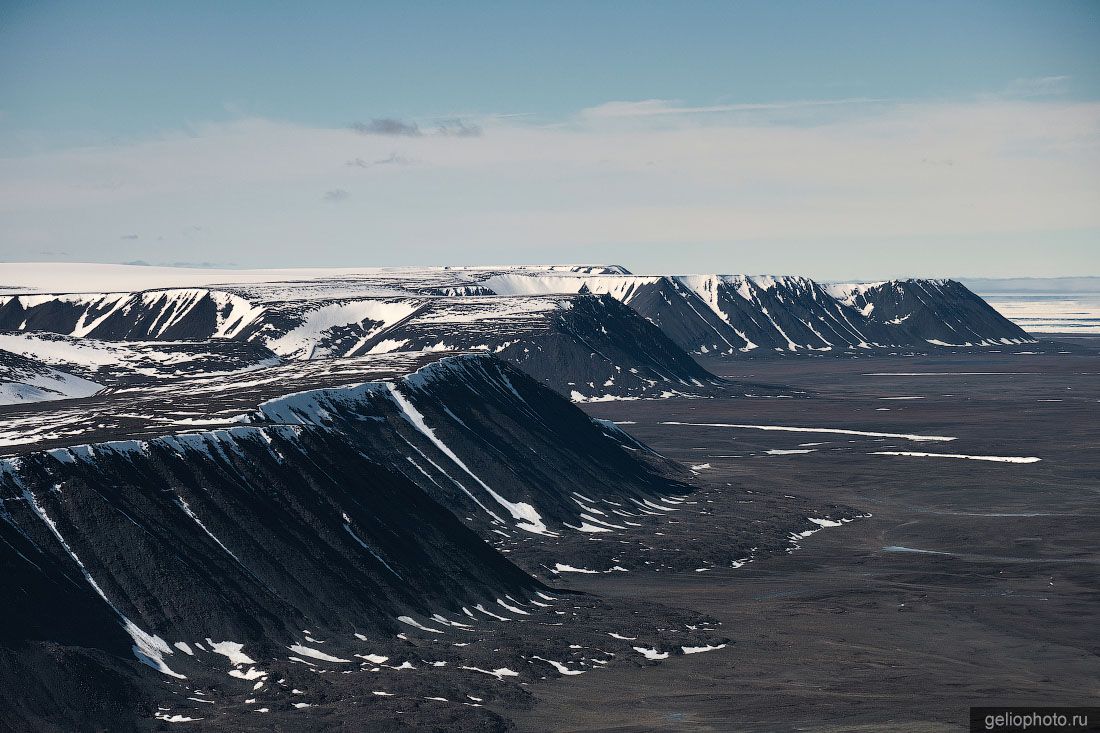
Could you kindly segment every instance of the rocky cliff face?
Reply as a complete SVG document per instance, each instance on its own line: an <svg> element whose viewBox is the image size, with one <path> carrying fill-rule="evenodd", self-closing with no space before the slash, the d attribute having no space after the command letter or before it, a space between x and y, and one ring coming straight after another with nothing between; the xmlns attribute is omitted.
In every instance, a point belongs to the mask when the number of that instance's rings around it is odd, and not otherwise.
<svg viewBox="0 0 1100 733"><path fill-rule="evenodd" d="M495 536L522 543L524 536L568 548L568 538L641 526L636 520L668 510L689 487L668 477L678 469L616 429L588 418L566 400L506 363L489 356L462 356L431 361L406 376L348 386L322 387L262 400L223 428L129 439L124 425L98 435L111 440L53 448L26 447L0 462L0 518L6 602L0 616L8 675L18 675L24 701L10 703L29 721L37 721L57 698L65 703L49 715L111 721L110 705L133 706L157 688L138 667L153 669L181 696L213 675L242 690L274 688L274 672L294 663L340 665L376 654L402 632L433 635L434 629L476 627L548 608L546 588L487 542ZM79 702L90 679L108 709ZM467 661L478 668L488 650L483 648Z"/></svg>
<svg viewBox="0 0 1100 733"><path fill-rule="evenodd" d="M509 273L490 276L483 283L502 294L586 292L610 294L655 324L680 348L695 354L730 355L762 349L793 352L853 348L870 349L878 347L960 345L979 346L1032 341L1028 335L955 280L907 280L868 284L822 285L806 277L726 275L651 276L607 275L584 277L580 275Z"/></svg>
<svg viewBox="0 0 1100 733"><path fill-rule="evenodd" d="M926 343L938 346L984 346L1033 342L1032 338L1022 329L1001 315L982 299L957 281L908 279L869 284L832 286L831 290L842 302L858 310L866 320L885 332L890 343L913 344Z"/></svg>
<svg viewBox="0 0 1100 733"><path fill-rule="evenodd" d="M324 359L402 351L467 351L493 353L523 366L527 371L564 394L590 398L654 397L670 391L704 395L724 385L689 358L660 330L612 298L589 295L514 297L460 295L435 297L320 297L275 300L270 293L249 291L241 293L187 289L122 294L26 295L0 297L0 328L24 332L46 332L99 340L158 341L229 339L250 343L284 359Z"/></svg>

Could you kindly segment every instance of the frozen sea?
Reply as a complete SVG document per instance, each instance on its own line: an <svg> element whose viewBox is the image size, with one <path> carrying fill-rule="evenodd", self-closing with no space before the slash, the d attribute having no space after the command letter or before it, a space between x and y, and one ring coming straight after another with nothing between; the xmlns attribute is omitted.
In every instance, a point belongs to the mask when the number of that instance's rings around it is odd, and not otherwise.
<svg viewBox="0 0 1100 733"><path fill-rule="evenodd" d="M1100 334L1100 293L1061 293L1055 294L1025 293L978 293L1003 315L1013 321L1025 330L1034 333L1059 333Z"/></svg>

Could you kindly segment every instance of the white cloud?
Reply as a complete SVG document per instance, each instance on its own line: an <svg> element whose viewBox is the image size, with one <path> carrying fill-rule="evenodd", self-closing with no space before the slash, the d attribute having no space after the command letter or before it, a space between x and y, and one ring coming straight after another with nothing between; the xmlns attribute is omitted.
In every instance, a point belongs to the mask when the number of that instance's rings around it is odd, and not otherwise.
<svg viewBox="0 0 1100 733"><path fill-rule="evenodd" d="M677 100L652 99L637 101L612 101L581 111L580 115L585 118L596 119L607 118L646 117L661 115L708 115L724 113L757 112L808 109L826 107L883 103L889 100L865 98L847 98L846 99L789 101L783 102L727 104L700 106L685 106Z"/></svg>
<svg viewBox="0 0 1100 733"><path fill-rule="evenodd" d="M186 248L188 259L231 259L243 264L390 263L397 261L464 261L543 259L567 245L594 253L629 242L653 245L779 241L837 241L900 237L949 242L958 237L993 237L1100 228L1100 104L1041 98L988 98L962 103L791 102L798 119L779 123L770 115L745 114L744 106L686 107L662 100L609 103L549 126L500 116L474 120L482 135L377 136L251 118L209 125L128 144L73 149L0 159L0 260L25 258L30 250L64 250L83 260L181 259L149 247ZM210 235L185 242L179 232L198 222ZM348 166L355 161L415 160L417 165ZM324 202L324 191L344 191L340 207ZM119 237L134 230L144 234L137 242Z"/></svg>
<svg viewBox="0 0 1100 733"><path fill-rule="evenodd" d="M1066 94L1069 90L1070 76L1061 75L1059 76L1051 76L1015 79L1008 85L1005 91L1005 96L1026 97L1046 96Z"/></svg>

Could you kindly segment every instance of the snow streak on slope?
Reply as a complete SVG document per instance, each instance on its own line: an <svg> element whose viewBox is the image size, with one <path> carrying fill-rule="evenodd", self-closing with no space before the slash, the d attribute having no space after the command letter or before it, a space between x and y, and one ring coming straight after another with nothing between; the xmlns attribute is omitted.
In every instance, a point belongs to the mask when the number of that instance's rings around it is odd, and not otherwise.
<svg viewBox="0 0 1100 733"><path fill-rule="evenodd" d="M956 281L907 280L865 284L823 286L807 278L792 276L694 275L656 277L624 276L594 277L508 273L488 277L481 282L500 294L602 292L619 299L662 328L680 347L695 353L732 353L764 347L787 351L898 346L979 345L1026 342L1030 338Z"/></svg>
<svg viewBox="0 0 1100 733"><path fill-rule="evenodd" d="M840 301L859 311L867 321L888 333L896 341L923 341L939 346L990 346L1035 342L1030 336L959 282L952 280L924 280L910 279L864 284L840 284L828 286L829 292Z"/></svg>
<svg viewBox="0 0 1100 733"><path fill-rule="evenodd" d="M40 520L97 595L110 606L133 639L135 656L166 674L181 677L163 661L176 650L163 639L234 638L257 644L263 637L289 640L307 616L334 628L393 628L396 616L435 607L452 611L507 595L521 599L538 586L412 484L350 448L340 435L316 426L265 426L236 428L137 441L118 441L32 454L0 462L0 518L27 534L45 551L32 519ZM27 566L27 572L41 572L44 562ZM185 670L194 663L184 658L179 662Z"/></svg>
<svg viewBox="0 0 1100 733"><path fill-rule="evenodd" d="M466 649L489 625L522 622L556 628L575 608L537 591L541 586L484 541L541 547L560 562L570 546L589 546L588 532L613 539L677 510L686 487L654 471L643 445L581 413L565 399L505 363L488 356L412 357L391 355L366 359L398 369L388 380L376 364L374 381L356 383L352 374L324 362L299 362L270 369L283 377L219 378L205 397L196 377L174 383L196 411L204 398L208 410L241 409L252 424L150 437L148 426L135 421L106 434L96 414L90 417L97 441L42 450L45 440L0 463L0 539L6 543L4 587L17 601L0 607L0 622L9 638L44 638L65 648L64 630L41 637L37 621L61 592L94 597L101 619L85 620L97 657L63 685L83 685L125 653L163 672L161 694L215 705L195 698L216 674L218 698L239 681L250 696L279 694L278 680L293 663L325 672L327 661L364 674L408 649L405 634L426 633L443 637L433 656L448 669L517 670L513 648ZM161 397L147 406L171 413L182 405L163 399L162 385L141 385L103 395L106 415L145 392ZM316 372L328 385L260 401L265 389L286 389L294 370ZM523 652L554 660L573 638L553 648L533 639ZM395 671L428 667L414 655L384 666ZM596 669L573 653L568 670ZM482 502L508 519L470 511ZM162 720L193 717L164 706ZM131 639L121 651L110 634ZM705 646L710 639L685 640L689 646Z"/></svg>
<svg viewBox="0 0 1100 733"><path fill-rule="evenodd" d="M278 355L289 358L320 358L352 355L375 336L415 312L421 304L416 301L406 300L356 300L326 304L302 314L300 324L280 336L261 337L266 346ZM339 329L352 330L353 340L349 348L346 341L333 343L332 334Z"/></svg>
<svg viewBox="0 0 1100 733"><path fill-rule="evenodd" d="M111 339L167 340L193 338L228 338L238 334L263 312L260 306L232 293L202 289L169 289L126 293L92 293L0 296L0 327L12 330L42 330L79 337L90 336Z"/></svg>
<svg viewBox="0 0 1100 733"><path fill-rule="evenodd" d="M30 489L24 488L21 496L33 512L50 530L56 539L80 569L86 581L95 591L112 609L118 616L123 626L134 642L132 650L136 658L170 677L184 678L184 676L175 672L168 667L163 658L164 654L173 654L172 650L165 641L158 636L149 634L140 628L122 613L114 603L110 600L62 535L56 524L47 514ZM14 466L6 471L15 474Z"/></svg>
<svg viewBox="0 0 1100 733"><path fill-rule="evenodd" d="M681 490L678 484L661 480L644 461L660 461L647 447L621 431L585 417L562 398L511 367L489 356L447 357L420 367L414 374L394 380L305 391L262 402L249 419L254 424L316 425L347 432L362 453L376 458L418 484L462 517L470 513L498 530L510 527L494 507L503 507L517 529L549 537L559 536L565 528L582 526L588 515L599 513L588 504L578 505L572 493L583 489L594 501L630 499L647 500ZM559 470L564 460L574 467L568 475Z"/></svg>
<svg viewBox="0 0 1100 733"><path fill-rule="evenodd" d="M675 394L700 395L715 392L723 384L687 356L657 328L612 297L591 295L549 296L475 297L431 300L410 317L361 346L359 353L382 353L396 349L411 351L466 351L491 353L516 365L566 395L576 395L577 400L653 397Z"/></svg>
<svg viewBox="0 0 1100 733"><path fill-rule="evenodd" d="M180 289L121 293L0 296L0 328L29 332L46 331L83 338L139 340L228 339L263 345L281 357L296 359L334 358L403 350L430 351L486 351L523 365L565 395L575 392L583 399L651 397L674 394L702 394L720 382L684 355L659 329L650 327L635 311L618 307L618 300L573 292L566 296L499 296L476 280L501 274L497 271L452 269L382 271L334 280L250 284L223 289ZM554 273L552 277L583 273L620 273L622 268L581 266L547 267L513 268L510 272ZM402 293L407 297L378 297ZM345 297L359 292L367 297Z"/></svg>
<svg viewBox="0 0 1100 733"><path fill-rule="evenodd" d="M466 464L445 445L425 422L423 417L401 393L391 384L387 384L388 391L393 400L399 405L405 418L418 430L428 438L434 445L480 485L518 521L517 528L537 534L553 534L548 531L539 513L529 504L522 502L510 502L495 491L473 473Z"/></svg>
<svg viewBox="0 0 1100 733"><path fill-rule="evenodd" d="M139 293L28 295L0 299L0 326L15 329L44 329L73 335L124 338L229 337L263 342L282 355L298 358L341 356L403 342L392 330L421 306L433 301L432 314L421 315L420 326L463 323L461 299L497 298L496 307L475 309L477 318L516 317L532 305L531 296L606 294L627 305L658 326L680 347L694 353L733 353L761 348L789 351L897 346L984 345L1024 342L1028 336L955 281L911 280L824 287L805 277L725 275L634 276L616 266L518 266L504 267L373 269L344 271L323 279L315 271L296 281L291 270L265 284L242 275L243 283L215 289L156 290ZM438 301L457 304L443 309ZM451 345L444 337L436 345Z"/></svg>

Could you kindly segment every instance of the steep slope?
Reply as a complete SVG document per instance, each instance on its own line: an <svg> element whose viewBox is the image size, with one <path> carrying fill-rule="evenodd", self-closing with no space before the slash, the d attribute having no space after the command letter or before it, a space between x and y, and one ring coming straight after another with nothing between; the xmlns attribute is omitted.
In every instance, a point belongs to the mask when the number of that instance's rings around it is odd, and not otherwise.
<svg viewBox="0 0 1100 733"><path fill-rule="evenodd" d="M558 277L509 274L490 277L484 284L500 292L535 291L552 292L557 290L606 293L620 300L658 326L681 348L694 353L730 354L761 348L792 350L819 350L839 346L869 346L872 341L863 331L866 327L858 313L840 303L813 281L802 277L700 275L655 277Z"/></svg>
<svg viewBox="0 0 1100 733"><path fill-rule="evenodd" d="M706 394L724 386L631 309L622 307L617 300L586 295L547 297L476 297L485 289L469 284L443 290L459 295L443 296L331 298L305 297L310 291L288 300L288 285L278 284L229 292L179 289L128 294L17 295L0 298L0 327L26 332L47 331L83 338L168 341L184 339L231 339L261 345L280 357L292 359L334 358L404 350L488 351L519 365L564 394L582 399L662 396L675 393ZM405 282L405 288L440 291L440 287ZM335 288L342 291L354 286L344 282ZM365 287L375 292L380 286L373 282Z"/></svg>
<svg viewBox="0 0 1100 733"><path fill-rule="evenodd" d="M827 294L817 283L805 277L737 276L680 276L675 279L702 300L743 339L755 347L782 349L793 351L829 349L836 346L868 346L876 341L860 328L855 314Z"/></svg>
<svg viewBox="0 0 1100 733"><path fill-rule="evenodd" d="M493 274L483 281L485 286L502 295L570 293L590 293L608 295L628 306L658 327L681 349L696 353L729 353L757 348L746 335L728 322L726 314L718 312L712 306L713 298L704 298L676 278L663 276L624 276L579 277L564 275L539 275L519 273Z"/></svg>
<svg viewBox="0 0 1100 733"><path fill-rule="evenodd" d="M240 297L224 292L201 289L170 289L128 293L94 293L0 296L0 329L12 330L47 331L79 337L142 340L181 340L231 336L253 320L257 314L255 306Z"/></svg>
<svg viewBox="0 0 1100 733"><path fill-rule="evenodd" d="M130 293L0 296L0 328L49 330L78 336L93 335L103 338L191 338L236 335L249 324L272 339L306 324L302 315L315 309L308 302L372 299L413 300L431 297L462 297L609 294L658 324L679 347L694 353L733 353L760 348L785 350L886 346L925 346L931 342L974 345L1020 341L1027 338L991 316L974 301L976 297L955 281L911 280L823 288L807 278L738 275L635 276L617 265L535 265L438 268L371 268L331 271L209 272L202 276L209 282L224 277L223 285ZM388 319L348 311L342 326L349 327L334 351L321 344L319 356L331 356L373 331ZM894 301L895 311L889 318L867 312L868 296ZM23 277L37 288L50 279L32 268ZM120 282L142 282L141 272L127 272ZM171 274L160 272L147 282L164 282ZM195 272L181 273L181 282L195 282ZM891 320L910 316L905 329ZM290 343L284 356L301 356ZM270 309L269 325L261 315ZM891 309L882 301L880 313Z"/></svg>
<svg viewBox="0 0 1100 733"><path fill-rule="evenodd" d="M102 411L44 409L38 420L64 414L98 437L96 443L75 446L61 438L38 440L0 462L0 585L14 601L0 608L0 659L12 662L0 677L21 691L19 699L0 696L16 727L72 729L90 720L116 729L134 727L127 715L185 722L214 715L229 722L258 711L256 699L271 700L294 727L298 693L326 699L320 671L370 674L394 654L412 660L390 668L427 670L407 677L410 695L483 694L481 686L499 684L503 670L529 680L547 673L528 666L583 638L607 638L600 625L552 629L573 616L602 617L598 602L574 600L564 604L484 540L489 537L516 549L548 542L552 549L522 553L526 562L581 561L594 533L624 536L674 513L689 487L668 477L680 470L612 426L590 419L567 400L494 356L391 355L285 364L226 379L182 377L172 387L190 398L184 421L205 409L230 427L164 435L182 405L161 399L163 385L133 385L91 399ZM708 626L690 618L669 633L678 644L717 644ZM502 650L492 627L529 619L532 627ZM105 429L102 418L126 404L142 419ZM648 611L631 611L632 623L662 631L668 621L646 620ZM423 636L434 650L412 651L410 635ZM370 694L361 680L340 696ZM444 671L419 660L455 659ZM312 388L283 395L295 383ZM393 715L374 704L371 715ZM490 730L491 717L473 727ZM237 418L218 418L228 408Z"/></svg>
<svg viewBox="0 0 1100 733"><path fill-rule="evenodd" d="M860 286L822 286L808 278L791 276L697 275L648 277L607 275L590 277L574 275L509 272L490 274L480 282L498 294L605 293L619 300L659 326L672 341L689 353L730 355L762 348L793 352L850 348L944 345L985 345L1024 342L1030 338L957 282L916 280ZM877 314L870 299L881 300Z"/></svg>
<svg viewBox="0 0 1100 733"><path fill-rule="evenodd" d="M314 424L297 426L243 427L141 441L121 441L31 454L9 463L3 496L9 519L41 550L61 559L68 555L122 617L164 639L189 641L209 637L253 641L298 635L302 627L352 631L395 627L397 615L476 602L490 593L519 592L533 587L522 572L494 553L415 485L348 447L341 436ZM140 649L155 662L178 652L155 645L160 654Z"/></svg>
<svg viewBox="0 0 1100 733"><path fill-rule="evenodd" d="M196 428L233 430L238 426L312 426L339 433L358 452L414 483L460 517L475 517L474 526L491 525L508 533L517 528L562 535L585 522L573 492L618 501L650 501L683 493L687 488L665 476L683 470L650 454L619 431L589 419L567 400L509 364L489 355L448 356L442 353L397 353L356 358L292 363L229 376L182 378L168 385L141 385L112 389L75 405L7 407L1 414L0 453L20 458L30 450L64 449L76 443L155 442L162 435Z"/></svg>
<svg viewBox="0 0 1100 733"><path fill-rule="evenodd" d="M515 368L493 357L461 356L427 364L404 379L340 389L312 391L264 402L251 418L253 424L319 424L338 429L361 451L407 477L471 524L507 534L516 531L548 536L576 533L585 522L585 502L577 499L577 493L592 497L588 503L611 500L630 505L679 496L690 488L666 475L683 469L654 455L622 433L588 418L570 403Z"/></svg>
<svg viewBox="0 0 1100 733"><path fill-rule="evenodd" d="M439 359L443 355L402 353L373 357L295 362L225 373L195 374L141 381L113 387L81 400L28 405L0 406L0 455L20 455L31 447L42 449L133 438L150 439L167 433L238 425L260 402L293 392L395 378L409 373L425 363Z"/></svg>
<svg viewBox="0 0 1100 733"><path fill-rule="evenodd" d="M451 614L510 595L521 600L540 587L414 485L350 449L339 435L315 426L250 428L60 449L7 461L0 484L4 524L23 539L19 572L5 575L4 584L16 600L0 609L0 623L13 643L83 644L100 633L117 666L119 630L129 636L132 658L158 671L176 688L230 665L257 660L256 671L276 660L312 655L314 637L331 640L318 654L337 660L376 650L355 637L391 636L403 626L400 618ZM76 607L91 605L86 589L91 588L101 605L73 627L57 620L51 606L75 584L84 590ZM251 688L254 681L267 682L268 672L242 671L237 676ZM4 564L15 564L9 544Z"/></svg>
<svg viewBox="0 0 1100 733"><path fill-rule="evenodd" d="M93 722L110 730L132 729L135 717L152 717L152 700L161 681L142 674L131 651L133 641L110 609L69 558L61 558L40 548L9 512L22 499L0 501L0 590L6 599L0 606L0 709L4 710L4 726L10 730L37 730L54 731L90 729Z"/></svg>
<svg viewBox="0 0 1100 733"><path fill-rule="evenodd" d="M829 288L835 297L859 310L866 319L887 331L891 343L918 343L922 341L941 346L979 346L1034 342L1025 331L1000 314L985 301L955 280L923 280L909 279L867 284L833 285Z"/></svg>
<svg viewBox="0 0 1100 733"><path fill-rule="evenodd" d="M488 352L514 364L554 389L579 401L631 397L652 397L679 393L693 395L713 393L725 385L678 349L661 331L609 296L580 295L569 297L557 296L481 297L429 301L418 313L360 346L359 353L383 353L396 350L439 350Z"/></svg>
<svg viewBox="0 0 1100 733"><path fill-rule="evenodd" d="M345 298L317 300L253 300L232 292L201 289L172 289L129 293L0 296L0 329L23 331L47 331L70 336L112 340L159 341L223 338L260 342L279 355L289 358L307 358L342 355L357 343L410 314L420 305L418 300L385 298Z"/></svg>

